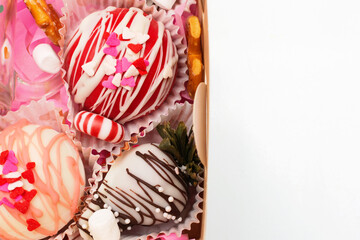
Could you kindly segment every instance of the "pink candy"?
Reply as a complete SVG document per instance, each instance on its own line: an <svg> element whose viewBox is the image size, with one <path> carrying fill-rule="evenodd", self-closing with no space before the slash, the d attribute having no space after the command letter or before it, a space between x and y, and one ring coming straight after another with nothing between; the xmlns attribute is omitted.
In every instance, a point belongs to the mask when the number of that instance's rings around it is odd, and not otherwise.
<svg viewBox="0 0 360 240"><path fill-rule="evenodd" d="M113 32L114 33L111 33L106 42L106 44L112 47L116 47L116 46L120 45L120 39L119 41L118 36L117 34Z"/></svg>

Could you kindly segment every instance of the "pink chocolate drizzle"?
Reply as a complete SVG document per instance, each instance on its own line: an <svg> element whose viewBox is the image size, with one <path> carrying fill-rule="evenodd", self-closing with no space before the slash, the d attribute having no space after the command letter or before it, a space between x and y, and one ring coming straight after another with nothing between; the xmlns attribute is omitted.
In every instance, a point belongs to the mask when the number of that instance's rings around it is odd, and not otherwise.
<svg viewBox="0 0 360 240"><path fill-rule="evenodd" d="M41 155L40 164L38 164L34 170L35 183L31 186L38 192L34 199L41 202L42 208L35 207L32 201L28 210L24 215L15 209L4 206L0 206L0 234L0 239L28 239L35 234L41 238L54 235L72 219L65 218L59 207L69 209L72 216L77 212L77 208L80 197L81 190L85 183L82 174L83 170L79 169L79 165L80 157L76 150L76 157L74 158L67 155L66 158L62 158L64 152L59 152L63 144L68 144L76 149L72 142L64 133L60 133L54 136L45 146L41 138L44 131L52 128L45 126L38 126L34 131L29 134L23 128L30 124L24 119L0 132L0 148L3 150L9 149L14 151L19 162L18 165L19 169L26 169L26 164L30 162L34 161L30 154L30 144L38 143L36 149ZM61 168L65 164L73 180L67 183L73 185L74 192L68 192L67 186L63 180ZM34 218L42 225L30 233L27 229L26 219ZM41 167L45 177L44 181L40 178L38 172ZM55 151L54 155L56 159L52 162L50 151ZM0 192L0 198L6 197L9 193ZM14 218L16 222L8 218L6 214L10 214ZM19 229L18 224L24 226ZM58 185L59 191L54 187ZM22 238L15 237L13 233ZM34 148L33 144L31 148Z"/></svg>

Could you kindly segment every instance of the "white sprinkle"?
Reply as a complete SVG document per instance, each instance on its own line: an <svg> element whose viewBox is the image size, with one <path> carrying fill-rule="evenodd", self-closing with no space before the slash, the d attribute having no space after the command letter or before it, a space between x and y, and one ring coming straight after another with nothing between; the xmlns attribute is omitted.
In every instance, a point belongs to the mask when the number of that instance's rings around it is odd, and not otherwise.
<svg viewBox="0 0 360 240"><path fill-rule="evenodd" d="M181 222L182 220L181 216L180 218L179 216L178 221Z"/></svg>
<svg viewBox="0 0 360 240"><path fill-rule="evenodd" d="M158 208L156 208L155 211L156 213L160 213L160 209Z"/></svg>
<svg viewBox="0 0 360 240"><path fill-rule="evenodd" d="M111 205L110 207L109 205L107 209L111 211L112 209Z"/></svg>
<svg viewBox="0 0 360 240"><path fill-rule="evenodd" d="M159 187L158 190L160 193L164 191L165 190L161 187Z"/></svg>
<svg viewBox="0 0 360 240"><path fill-rule="evenodd" d="M173 220L176 220L176 217L174 216L173 215L171 219Z"/></svg>
<svg viewBox="0 0 360 240"><path fill-rule="evenodd" d="M169 213L164 212L163 215L164 218L167 218L168 214Z"/></svg>
<svg viewBox="0 0 360 240"><path fill-rule="evenodd" d="M165 208L166 212L169 212L173 209L169 206L168 206Z"/></svg>
<svg viewBox="0 0 360 240"><path fill-rule="evenodd" d="M136 212L140 212L140 208L138 207L136 207L135 210Z"/></svg>
<svg viewBox="0 0 360 240"><path fill-rule="evenodd" d="M99 197L98 193L97 195L96 193L94 196L94 199L98 199Z"/></svg>
<svg viewBox="0 0 360 240"><path fill-rule="evenodd" d="M109 207L107 204L104 204L103 207L105 209Z"/></svg>
<svg viewBox="0 0 360 240"><path fill-rule="evenodd" d="M129 224L131 222L130 219L125 219L125 224Z"/></svg>
<svg viewBox="0 0 360 240"><path fill-rule="evenodd" d="M178 176L180 174L179 169L177 166L175 169L175 172Z"/></svg>
<svg viewBox="0 0 360 240"><path fill-rule="evenodd" d="M114 216L117 217L119 216L119 212L114 212Z"/></svg>
<svg viewBox="0 0 360 240"><path fill-rule="evenodd" d="M19 172L13 172L9 173L3 176L3 178L16 178L21 177L21 173Z"/></svg>
<svg viewBox="0 0 360 240"><path fill-rule="evenodd" d="M172 217L173 216L169 214L167 217L167 218L169 221Z"/></svg>
<svg viewBox="0 0 360 240"><path fill-rule="evenodd" d="M174 200L174 199L171 195L168 199L169 202L173 202Z"/></svg>
<svg viewBox="0 0 360 240"><path fill-rule="evenodd" d="M131 231L130 230L132 229L130 225L128 228L127 226L127 230Z"/></svg>
<svg viewBox="0 0 360 240"><path fill-rule="evenodd" d="M87 229L87 224L83 223L85 224L81 224L83 225L81 226L83 229Z"/></svg>

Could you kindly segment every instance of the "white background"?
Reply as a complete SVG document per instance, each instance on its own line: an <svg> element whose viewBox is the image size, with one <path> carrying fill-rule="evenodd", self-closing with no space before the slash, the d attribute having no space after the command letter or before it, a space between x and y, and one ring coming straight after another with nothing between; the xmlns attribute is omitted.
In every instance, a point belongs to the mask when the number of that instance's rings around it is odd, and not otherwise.
<svg viewBox="0 0 360 240"><path fill-rule="evenodd" d="M210 131L207 240L237 239L242 240L327 240L338 239L351 240L360 239L360 4L358 0L231 0L224 1L208 0L209 16L211 76L210 91Z"/></svg>

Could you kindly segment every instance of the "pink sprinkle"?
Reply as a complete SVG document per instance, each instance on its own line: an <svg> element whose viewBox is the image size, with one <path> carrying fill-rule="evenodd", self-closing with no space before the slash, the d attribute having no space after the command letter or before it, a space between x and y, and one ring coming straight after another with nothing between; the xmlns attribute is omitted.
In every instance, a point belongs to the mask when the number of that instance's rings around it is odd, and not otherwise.
<svg viewBox="0 0 360 240"><path fill-rule="evenodd" d="M118 39L118 35L114 32L112 33L111 33L106 42L106 44L112 47L116 47L116 46L120 45L120 40Z"/></svg>
<svg viewBox="0 0 360 240"><path fill-rule="evenodd" d="M0 187L0 191L5 192L9 192L8 187L9 183L6 183L1 186Z"/></svg>
<svg viewBox="0 0 360 240"><path fill-rule="evenodd" d="M135 85L135 81L133 76L129 78L124 78L121 82L121 86L125 86L134 87Z"/></svg>
<svg viewBox="0 0 360 240"><path fill-rule="evenodd" d="M12 162L14 164L18 164L18 161L16 157L14 152L11 150L10 150L8 155L7 160L8 161Z"/></svg>
<svg viewBox="0 0 360 240"><path fill-rule="evenodd" d="M5 196L1 201L3 204L11 208L14 208L14 206Z"/></svg>
<svg viewBox="0 0 360 240"><path fill-rule="evenodd" d="M149 61L144 59L144 62L146 66L149 66Z"/></svg>
<svg viewBox="0 0 360 240"><path fill-rule="evenodd" d="M24 198L20 195L19 196L15 198L15 202L18 202L22 199Z"/></svg>
<svg viewBox="0 0 360 240"><path fill-rule="evenodd" d="M114 77L115 76L110 76L108 79L108 80L102 82L102 86L109 89L113 89L113 90L117 88L112 82L112 81Z"/></svg>
<svg viewBox="0 0 360 240"><path fill-rule="evenodd" d="M123 73L122 68L122 61L118 59L117 60L116 65L115 69L116 67L116 73Z"/></svg>
<svg viewBox="0 0 360 240"><path fill-rule="evenodd" d="M103 51L105 54L110 55L114 57L116 57L118 53L116 47L107 47L109 48L105 48Z"/></svg>
<svg viewBox="0 0 360 240"><path fill-rule="evenodd" d="M128 70L132 63L127 60L127 58L123 57L121 61L122 61L122 71L125 72Z"/></svg>
<svg viewBox="0 0 360 240"><path fill-rule="evenodd" d="M12 161L6 161L3 168L3 174L5 175L11 172L16 172L18 169L19 168L15 165L14 165Z"/></svg>

